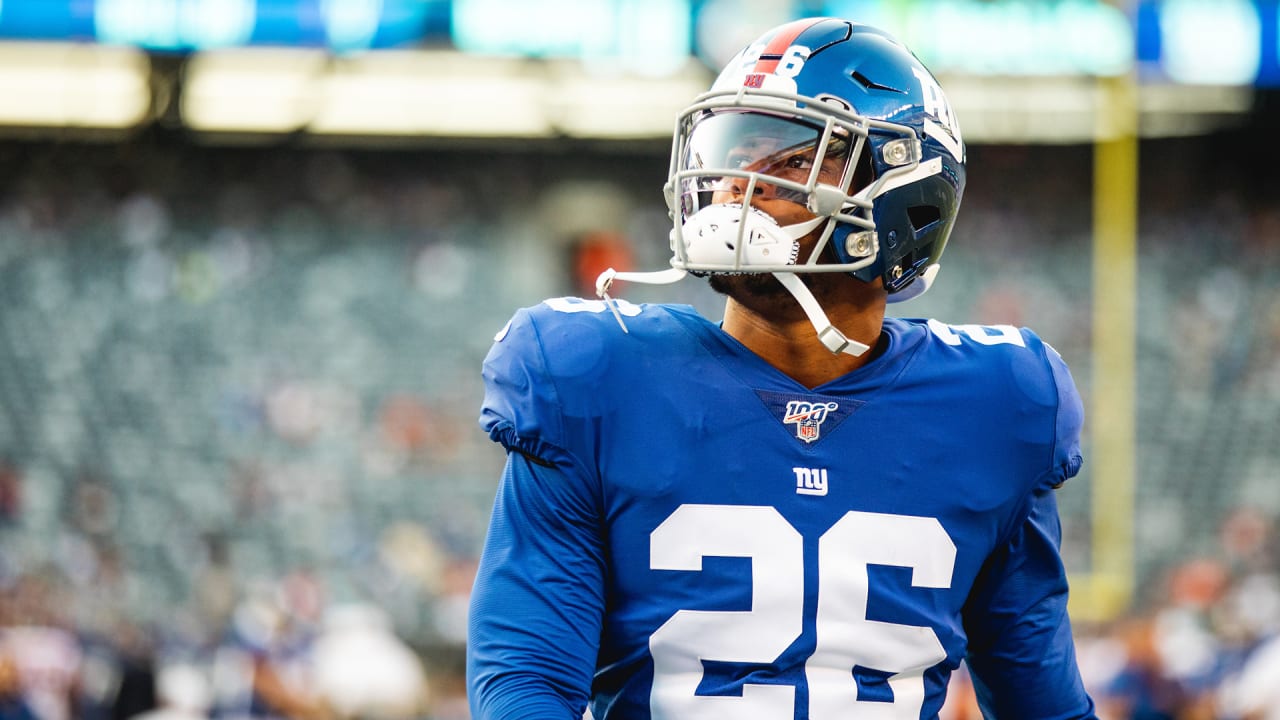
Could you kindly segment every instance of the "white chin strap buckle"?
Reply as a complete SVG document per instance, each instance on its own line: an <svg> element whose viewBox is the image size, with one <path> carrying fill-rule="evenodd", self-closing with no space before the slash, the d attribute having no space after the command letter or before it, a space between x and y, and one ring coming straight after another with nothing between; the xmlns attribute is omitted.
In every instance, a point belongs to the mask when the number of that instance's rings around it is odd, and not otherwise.
<svg viewBox="0 0 1280 720"><path fill-rule="evenodd" d="M619 324L624 333L629 332L615 302L609 295L609 291L614 281L619 280L651 284L672 284L684 278L688 273L684 270L673 268L661 271L645 272L619 272L609 267L596 278L596 292L598 297L602 298Z"/></svg>
<svg viewBox="0 0 1280 720"><path fill-rule="evenodd" d="M674 268L660 271L644 272L619 272L610 267L600 274L596 281L596 292L599 297L607 299L609 290L614 281L618 280L657 285L673 284L684 278L688 274L685 270Z"/></svg>

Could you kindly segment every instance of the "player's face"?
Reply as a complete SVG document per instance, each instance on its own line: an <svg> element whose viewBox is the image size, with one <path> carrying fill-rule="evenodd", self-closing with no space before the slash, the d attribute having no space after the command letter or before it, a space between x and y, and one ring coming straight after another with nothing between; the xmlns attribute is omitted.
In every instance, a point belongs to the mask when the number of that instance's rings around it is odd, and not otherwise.
<svg viewBox="0 0 1280 720"><path fill-rule="evenodd" d="M816 216L807 208L804 188L814 179L815 163L823 132L819 126L777 116L755 113L725 113L701 118L690 131L684 157L684 169L705 173L684 182L680 191L686 214L711 204L745 202L750 189L750 204L771 215L783 227L811 219ZM770 274L741 273L709 275L710 287L761 313L774 317L804 319L803 312L791 296ZM841 187L860 187L870 180L869 159L864 156L854 179L846 184L846 170L853 145L846 134L833 134L817 169L816 182ZM847 285L862 283L841 273L802 274L802 279L817 296L850 294ZM823 230L821 226L800 239L800 258L807 258ZM720 170L742 172L738 174L718 174ZM748 173L755 176L754 186Z"/></svg>
<svg viewBox="0 0 1280 720"><path fill-rule="evenodd" d="M815 164L816 147L811 145L797 148L782 146L777 138L749 138L731 149L727 164L731 168L758 173L761 177L752 189L751 204L770 214L783 226L814 218L797 193L784 186L767 182L770 177L802 184L808 183ZM713 203L743 203L750 183L747 178L725 176L712 196ZM819 169L818 182L834 185L839 185L844 168L844 157L827 152ZM835 141L835 145L844 145L843 141Z"/></svg>
<svg viewBox="0 0 1280 720"><path fill-rule="evenodd" d="M805 203L805 194L802 190L814 177L816 154L822 135L822 128L793 120L755 113L727 113L703 118L691 131L685 158L686 169L708 170L708 175L689 181L682 190L686 201L700 207L708 204L749 202L785 226L813 218ZM848 138L837 135L831 138L817 171L816 182L842 187L850 146ZM741 171L744 175L710 175L711 170ZM745 173L755 173L755 185Z"/></svg>

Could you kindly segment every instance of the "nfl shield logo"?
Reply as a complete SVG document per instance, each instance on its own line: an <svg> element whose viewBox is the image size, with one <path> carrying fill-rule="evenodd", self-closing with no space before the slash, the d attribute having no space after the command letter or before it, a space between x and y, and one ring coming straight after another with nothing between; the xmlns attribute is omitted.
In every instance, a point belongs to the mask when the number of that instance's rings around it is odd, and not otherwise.
<svg viewBox="0 0 1280 720"><path fill-rule="evenodd" d="M797 437L810 443L819 437L819 432L820 424L812 417L797 422Z"/></svg>
<svg viewBox="0 0 1280 720"><path fill-rule="evenodd" d="M788 402L783 420L784 424L796 424L797 438L807 443L811 443L819 439L821 425L827 419L828 414L838 409L839 405L835 402L819 402L815 403L793 400Z"/></svg>

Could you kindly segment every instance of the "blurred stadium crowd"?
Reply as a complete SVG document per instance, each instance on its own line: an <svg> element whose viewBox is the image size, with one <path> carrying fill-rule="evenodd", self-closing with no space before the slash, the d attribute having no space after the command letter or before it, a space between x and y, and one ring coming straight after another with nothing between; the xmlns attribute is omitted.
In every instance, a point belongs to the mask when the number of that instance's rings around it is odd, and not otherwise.
<svg viewBox="0 0 1280 720"><path fill-rule="evenodd" d="M0 719L124 718L161 710L176 718L466 718L460 667L471 576L503 457L477 428L480 359L512 310L549 296L584 293L602 265L660 266L666 250L665 146L607 149L572 146L342 151L319 148L201 147L156 132L124 144L0 142L0 509ZM1280 203L1262 189L1266 157L1245 157L1243 136L1144 144L1139 259L1136 592L1131 612L1110 622L1078 624L1082 666L1108 718L1271 718L1280 706L1280 442ZM1090 380L1090 153L1088 147L973 147L968 194L936 289L895 312L961 322L1026 324L1051 341L1070 362L1088 403ZM1089 495L1108 491L1091 483L1087 471L1061 491L1068 567L1087 572L1090 562ZM625 288L628 299L690 301L715 318L719 301L694 282L662 291ZM961 677L948 717L970 718Z"/></svg>

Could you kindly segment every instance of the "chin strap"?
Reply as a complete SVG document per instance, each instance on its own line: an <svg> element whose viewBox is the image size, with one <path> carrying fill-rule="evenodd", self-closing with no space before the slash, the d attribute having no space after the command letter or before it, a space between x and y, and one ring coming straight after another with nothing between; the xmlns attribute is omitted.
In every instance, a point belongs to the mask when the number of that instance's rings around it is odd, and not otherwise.
<svg viewBox="0 0 1280 720"><path fill-rule="evenodd" d="M773 276L783 285L799 304L812 324L822 344L835 354L844 353L860 357L871 347L848 338L833 325L808 287L793 272L771 272ZM677 268L651 272L619 272L609 268L600 274L596 281L596 294L602 298L624 332L629 332L614 300L609 294L613 281L620 280L659 285L675 283L688 275L687 271ZM793 242L812 231L829 218L819 216L807 221L783 227L772 226ZM738 243L744 242L745 224L735 231Z"/></svg>
<svg viewBox="0 0 1280 720"><path fill-rule="evenodd" d="M796 300L812 324L821 342L833 353L845 353L859 357L871 348L867 345L848 338L831 324L828 317L809 289L794 273L776 271L773 275ZM596 282L596 294L603 299L624 332L629 332L615 303L608 292L615 279L649 284L671 284L684 278L688 272L675 268L652 272L618 272L611 268L601 273Z"/></svg>
<svg viewBox="0 0 1280 720"><path fill-rule="evenodd" d="M810 321L823 345L834 354L845 353L854 356L860 356L870 349L870 346L848 338L830 323L829 319L810 290L796 274L788 272L774 272L772 274L796 300Z"/></svg>
<svg viewBox="0 0 1280 720"><path fill-rule="evenodd" d="M605 303L617 321L624 333L629 332L625 324L614 300L608 293L614 280L619 280L659 285L676 283L687 275L687 271L676 268L670 268L666 270L647 272L619 272L609 267L597 277L596 284L596 293Z"/></svg>

